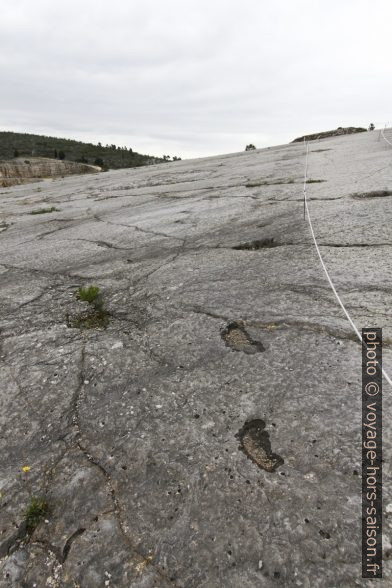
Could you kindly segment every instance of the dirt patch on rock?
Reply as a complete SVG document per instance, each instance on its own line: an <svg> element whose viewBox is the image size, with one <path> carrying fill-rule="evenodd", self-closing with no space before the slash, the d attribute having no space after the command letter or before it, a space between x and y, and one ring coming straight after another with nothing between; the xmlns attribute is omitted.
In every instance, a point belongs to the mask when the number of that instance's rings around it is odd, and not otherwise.
<svg viewBox="0 0 392 588"><path fill-rule="evenodd" d="M239 449L245 453L245 455L260 467L268 472L274 472L276 468L283 464L284 460L278 455L272 452L271 444L269 434L265 429L265 422L261 419L255 419L246 422L236 436L240 442Z"/></svg>
<svg viewBox="0 0 392 588"><path fill-rule="evenodd" d="M68 314L66 316L66 323L69 328L88 329L105 329L109 322L109 313L103 309L92 308L77 314L72 315Z"/></svg>
<svg viewBox="0 0 392 588"><path fill-rule="evenodd" d="M221 336L227 346L236 351L241 351L248 354L253 354L266 351L263 345L260 341L253 340L248 333L245 328L243 321L230 321L227 325L221 332Z"/></svg>

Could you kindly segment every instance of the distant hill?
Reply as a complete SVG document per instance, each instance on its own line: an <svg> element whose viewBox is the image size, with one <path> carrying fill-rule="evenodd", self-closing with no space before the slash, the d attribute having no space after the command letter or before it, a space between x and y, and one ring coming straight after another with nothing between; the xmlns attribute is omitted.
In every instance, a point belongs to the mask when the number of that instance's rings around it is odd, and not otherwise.
<svg viewBox="0 0 392 588"><path fill-rule="evenodd" d="M367 129L360 127L348 127L344 128L340 127L338 129L334 130L321 132L303 136L296 138L291 142L299 142L304 140L306 141L324 138L343 135L357 133L362 132L366 132Z"/></svg>
<svg viewBox="0 0 392 588"><path fill-rule="evenodd" d="M87 143L74 140L39 135L0 131L0 160L10 160L16 157L41 157L59 159L100 166L105 169L116 169L141 166L168 161L168 156L161 158L139 154L125 147L118 147L114 145L106 145Z"/></svg>

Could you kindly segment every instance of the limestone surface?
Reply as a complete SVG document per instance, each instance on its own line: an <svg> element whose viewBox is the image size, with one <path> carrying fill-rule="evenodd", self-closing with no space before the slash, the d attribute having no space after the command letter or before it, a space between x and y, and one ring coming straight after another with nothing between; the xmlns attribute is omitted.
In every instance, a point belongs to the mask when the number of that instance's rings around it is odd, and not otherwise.
<svg viewBox="0 0 392 588"><path fill-rule="evenodd" d="M371 586L361 575L361 348L324 275L303 212L304 146L296 143L261 150L55 180L3 189L0 193L0 476L0 587L218 588ZM319 246L336 288L357 327L383 327L385 370L392 373L392 270L391 263L392 149L375 131L310 142L307 198ZM391 586L391 390L384 384L384 577L377 585ZM78 287L99 286L105 320L84 320L96 312L94 303L77 298ZM48 509L31 526L32 498L40 497ZM54 208L52 212L31 215L32 210Z"/></svg>

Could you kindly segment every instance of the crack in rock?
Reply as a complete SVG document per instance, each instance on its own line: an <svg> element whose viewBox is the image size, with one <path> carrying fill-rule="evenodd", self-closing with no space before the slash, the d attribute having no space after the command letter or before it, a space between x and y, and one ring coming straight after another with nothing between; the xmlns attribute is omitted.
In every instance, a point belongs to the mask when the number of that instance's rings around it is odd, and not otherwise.
<svg viewBox="0 0 392 588"><path fill-rule="evenodd" d="M376 190L378 191L364 192L358 192L351 195L351 198L356 199L360 199L358 200L365 199L376 198L392 196L392 190Z"/></svg>
<svg viewBox="0 0 392 588"><path fill-rule="evenodd" d="M129 535L123 520L123 514L121 505L118 497L110 474L101 462L92 452L83 441L83 433L82 426L80 421L79 408L83 393L84 384L86 376L85 372L86 354L85 347L83 347L80 360L79 373L79 384L76 392L71 402L70 411L70 422L74 429L73 439L71 439L71 444L80 451L83 456L88 462L96 467L103 477L113 506L113 514L118 524L120 532L123 538L128 545L132 553L140 557L144 565L152 565L160 577L166 581L170 580L170 585L177 586L174 582L167 578L165 573L158 566L151 563L151 560L142 553ZM67 541L60 557L66 558L71 548L72 542L86 530L84 529L78 529Z"/></svg>
<svg viewBox="0 0 392 588"><path fill-rule="evenodd" d="M258 250L264 248L278 247L280 244L274 242L274 238L264 238L262 239L256 240L248 242L243 243L239 245L232 247L232 249L237 250L246 250L253 251Z"/></svg>
<svg viewBox="0 0 392 588"><path fill-rule="evenodd" d="M319 246L335 248L345 248L366 247L378 247L389 246L392 244L390 243L384 242L382 243L355 243L349 244L327 243L319 243Z"/></svg>
<svg viewBox="0 0 392 588"><path fill-rule="evenodd" d="M0 544L0 558L9 555L18 548L20 544L24 541L28 534L28 530L26 521L24 520L18 527L14 533Z"/></svg>
<svg viewBox="0 0 392 588"><path fill-rule="evenodd" d="M84 528L79 528L68 538L64 546L62 553L61 562L59 563L64 563L66 560L70 551L72 544L77 538L78 537L84 533L86 529Z"/></svg>

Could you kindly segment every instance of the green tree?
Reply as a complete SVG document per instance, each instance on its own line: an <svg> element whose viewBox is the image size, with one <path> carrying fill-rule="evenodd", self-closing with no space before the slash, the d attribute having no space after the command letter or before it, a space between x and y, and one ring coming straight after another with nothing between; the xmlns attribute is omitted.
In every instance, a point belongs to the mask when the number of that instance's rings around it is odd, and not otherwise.
<svg viewBox="0 0 392 588"><path fill-rule="evenodd" d="M58 153L58 157L60 160L64 160L65 159L65 155L64 151L60 150Z"/></svg>
<svg viewBox="0 0 392 588"><path fill-rule="evenodd" d="M19 151L16 149L14 149L14 158L20 157L19 156Z"/></svg>

